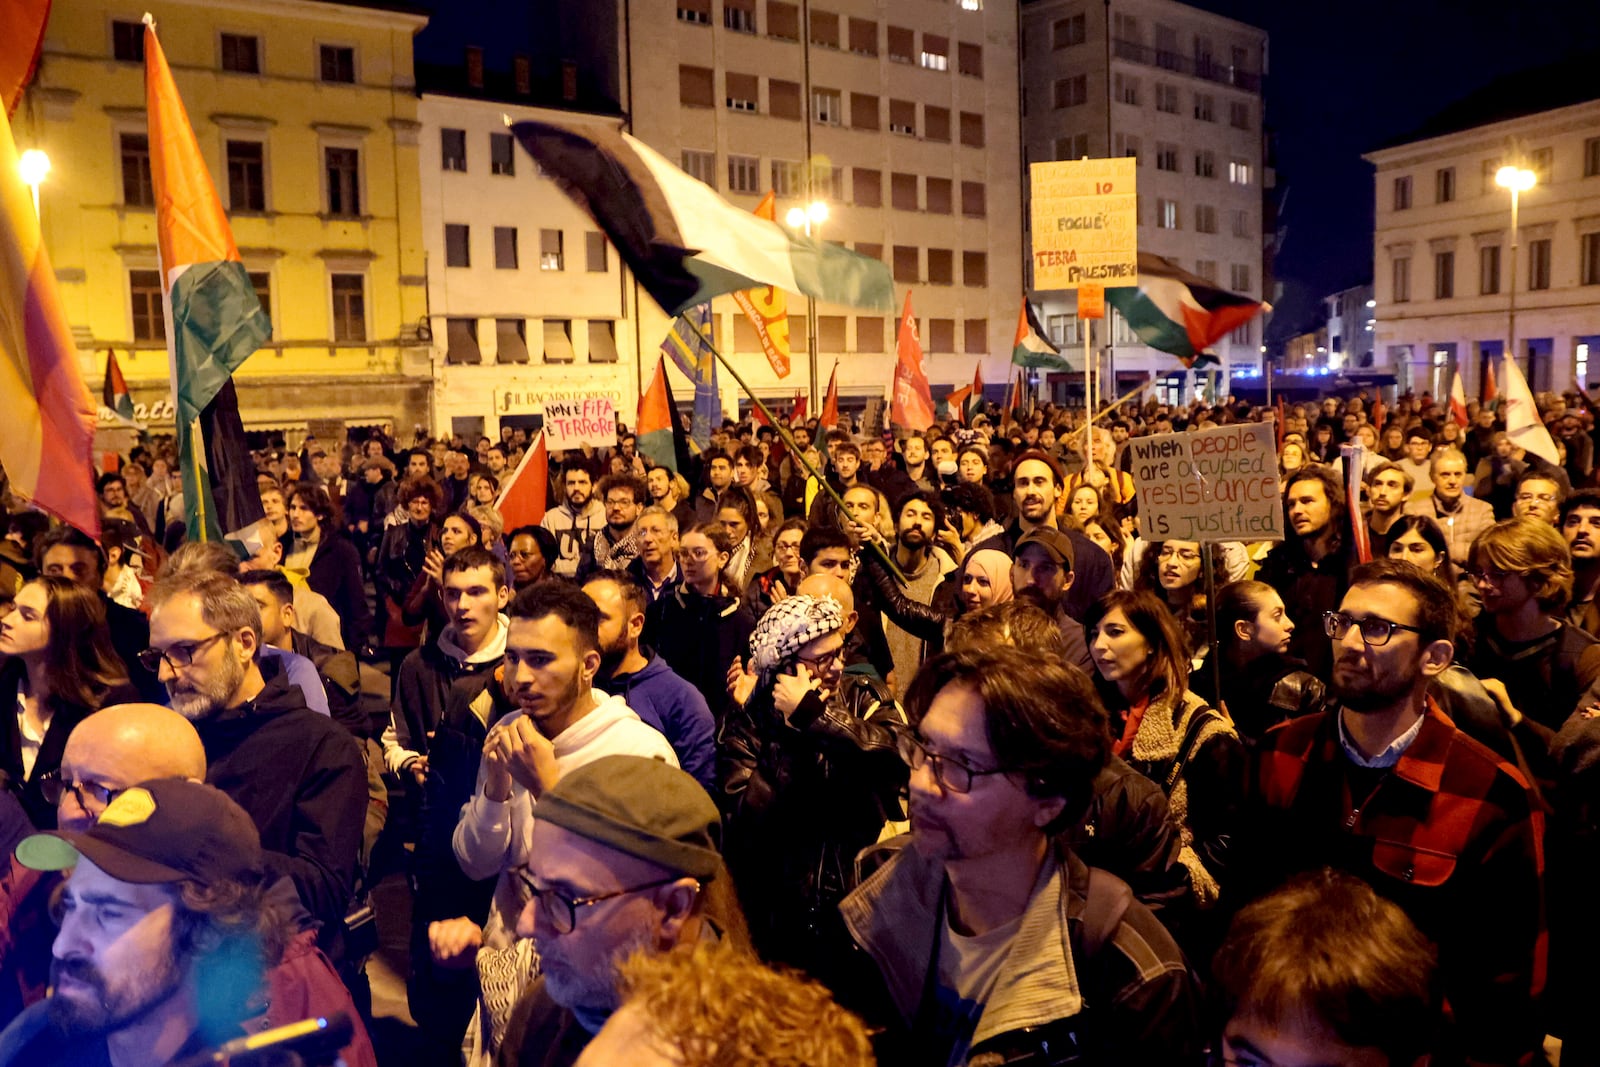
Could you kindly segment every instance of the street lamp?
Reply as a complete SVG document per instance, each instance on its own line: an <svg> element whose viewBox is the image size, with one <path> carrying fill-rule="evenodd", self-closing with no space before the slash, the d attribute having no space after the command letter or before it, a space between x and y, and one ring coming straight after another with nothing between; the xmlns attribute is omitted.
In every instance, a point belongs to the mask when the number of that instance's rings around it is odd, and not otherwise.
<svg viewBox="0 0 1600 1067"><path fill-rule="evenodd" d="M790 228L803 231L808 238L815 237L820 240L821 225L830 217L827 202L815 200L806 205L793 207L786 214L785 219ZM808 296L806 314L808 349L810 399L811 410L819 415L818 341L817 337L818 323L815 298Z"/></svg>
<svg viewBox="0 0 1600 1067"><path fill-rule="evenodd" d="M40 215L40 198L39 187L50 171L51 163L46 153L38 149L29 149L22 153L19 162L19 171L22 179L31 189L36 218Z"/></svg>
<svg viewBox="0 0 1600 1067"><path fill-rule="evenodd" d="M1508 359L1516 359L1515 304L1515 285L1517 273L1519 193L1531 190L1537 182L1535 172L1509 165L1499 168L1495 177L1496 184L1509 190L1511 194L1511 236L1508 293L1508 343L1506 355Z"/></svg>

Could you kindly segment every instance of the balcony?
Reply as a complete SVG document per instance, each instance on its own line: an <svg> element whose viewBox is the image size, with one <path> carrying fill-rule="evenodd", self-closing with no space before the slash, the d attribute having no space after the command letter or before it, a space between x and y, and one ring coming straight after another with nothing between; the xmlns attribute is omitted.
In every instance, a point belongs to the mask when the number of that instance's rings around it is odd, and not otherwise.
<svg viewBox="0 0 1600 1067"><path fill-rule="evenodd" d="M1259 74L1228 66L1209 59L1197 61L1174 51L1148 47L1139 42L1118 38L1112 43L1115 57L1140 64L1187 75L1218 84L1229 86L1257 94L1261 92L1261 78Z"/></svg>

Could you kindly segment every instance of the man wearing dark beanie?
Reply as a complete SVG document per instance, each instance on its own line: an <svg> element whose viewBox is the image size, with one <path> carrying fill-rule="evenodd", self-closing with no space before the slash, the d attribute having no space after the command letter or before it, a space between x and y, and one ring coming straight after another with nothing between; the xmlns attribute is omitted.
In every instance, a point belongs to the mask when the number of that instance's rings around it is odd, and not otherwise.
<svg viewBox="0 0 1600 1067"><path fill-rule="evenodd" d="M541 963L541 976L514 1007L495 1061L501 1067L564 1067L573 1063L618 1005L617 966L634 952L662 952L703 939L722 939L742 948L748 944L742 919L728 889L720 851L721 817L712 799L690 775L660 760L614 754L568 771L540 800L529 862L516 872L530 898L518 921L517 935L534 941Z"/></svg>

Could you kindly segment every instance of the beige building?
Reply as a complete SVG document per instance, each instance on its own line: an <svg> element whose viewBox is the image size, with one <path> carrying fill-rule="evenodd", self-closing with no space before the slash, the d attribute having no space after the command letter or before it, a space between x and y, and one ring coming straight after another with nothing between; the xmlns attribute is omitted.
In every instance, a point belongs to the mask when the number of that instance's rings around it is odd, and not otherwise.
<svg viewBox="0 0 1600 1067"><path fill-rule="evenodd" d="M1376 223L1374 256L1376 361L1393 366L1401 388L1440 395L1450 387L1450 370L1460 366L1469 396L1478 395L1486 362L1506 352L1513 295L1517 360L1534 391L1586 387L1600 376L1600 299L1600 98L1506 120L1476 124L1375 151L1364 157L1375 166ZM1515 275L1512 271L1511 194L1494 181L1498 168L1509 163L1534 171L1537 184L1520 194Z"/></svg>
<svg viewBox="0 0 1600 1067"><path fill-rule="evenodd" d="M422 226L428 266L428 303L433 345L433 432L498 437L501 426L531 425L550 392L609 395L630 425L637 407L639 365L633 309L636 290L613 248L581 209L544 176L509 131L505 122L551 117L617 129L621 118L583 115L493 99L425 92L419 104Z"/></svg>
<svg viewBox="0 0 1600 1067"><path fill-rule="evenodd" d="M1261 29L1169 0L1041 0L1023 5L1024 148L1029 163L1090 157L1137 157L1139 250L1155 253L1230 291L1263 298L1263 189L1271 179L1265 168L1262 83L1267 67L1267 35ZM1154 382L1163 401L1187 397L1187 376L1173 358L1138 343L1119 316L1107 308L1108 319L1093 326L1099 374L1119 395L1144 382ZM1072 292L1032 292L1044 328L1078 366L1083 362L1083 337ZM1227 375L1259 375L1263 322L1258 317L1213 347ZM1050 376L1056 396L1082 395L1081 374Z"/></svg>
<svg viewBox="0 0 1600 1067"><path fill-rule="evenodd" d="M341 418L353 425L393 422L403 429L428 420L428 348L418 337L425 311L423 236L418 226L416 97L412 69L412 38L426 20L412 9L298 0L166 0L153 6L160 40L246 265L273 322L273 339L236 374L245 427L254 430L281 430L296 438L309 418ZM135 399L157 431L171 429L170 393L145 113L142 10L90 0L56 0L37 75L13 121L19 147L45 149L54 166L41 188L43 231L90 383L99 386L108 349L115 351Z"/></svg>
<svg viewBox="0 0 1600 1067"><path fill-rule="evenodd" d="M777 193L779 218L816 198L829 206L820 236L881 259L894 269L897 306L910 290L935 395L970 382L981 359L986 382L1004 383L1021 294L1016 0L886 3L882 0L835 0L806 4L776 0L677 0L618 7L614 23L588 10L570 20L568 46L631 117L631 132L733 201L753 209L769 188ZM837 360L843 397L887 396L893 377L896 314L818 306L819 389ZM729 298L715 301L716 336L764 398L787 398L808 387L805 301L790 296L794 367L781 381L761 354L752 329ZM647 359L666 332L668 321L646 296L639 329ZM735 384L724 374L724 403L730 413L738 397ZM678 399L687 400L686 383L673 372Z"/></svg>

